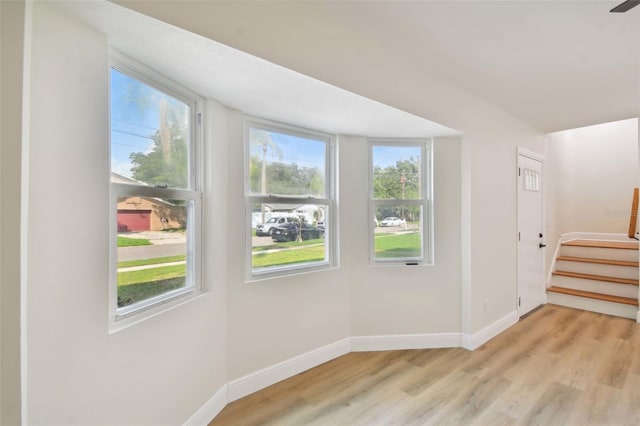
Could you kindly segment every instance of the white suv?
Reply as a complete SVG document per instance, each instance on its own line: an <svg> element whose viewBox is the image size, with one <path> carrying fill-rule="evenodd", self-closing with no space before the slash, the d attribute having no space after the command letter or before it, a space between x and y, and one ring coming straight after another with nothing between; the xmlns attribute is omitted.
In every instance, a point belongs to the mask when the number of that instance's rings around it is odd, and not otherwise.
<svg viewBox="0 0 640 426"><path fill-rule="evenodd" d="M257 225L256 230L256 236L271 236L276 226L277 227L294 221L294 219L290 217L272 217L263 224Z"/></svg>

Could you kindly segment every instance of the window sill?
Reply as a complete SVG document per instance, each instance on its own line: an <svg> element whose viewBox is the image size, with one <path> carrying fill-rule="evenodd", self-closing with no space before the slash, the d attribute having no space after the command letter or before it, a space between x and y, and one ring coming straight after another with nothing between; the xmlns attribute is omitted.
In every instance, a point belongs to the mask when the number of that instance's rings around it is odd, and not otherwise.
<svg viewBox="0 0 640 426"><path fill-rule="evenodd" d="M109 334L115 333L172 310L178 307L191 302L203 296L205 292L192 288L166 298L155 303L140 307L119 315L117 314L111 318L109 326Z"/></svg>
<svg viewBox="0 0 640 426"><path fill-rule="evenodd" d="M333 265L328 262L322 262L324 263L292 268L275 268L267 271L251 274L251 276L245 279L245 283L258 283L270 280L310 274L318 272L329 271L340 268L338 265Z"/></svg>

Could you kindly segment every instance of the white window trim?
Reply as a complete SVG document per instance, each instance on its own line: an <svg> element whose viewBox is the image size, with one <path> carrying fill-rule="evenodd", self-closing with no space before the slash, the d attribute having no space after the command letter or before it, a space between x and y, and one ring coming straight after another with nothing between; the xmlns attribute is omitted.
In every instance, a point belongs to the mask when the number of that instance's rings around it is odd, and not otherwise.
<svg viewBox="0 0 640 426"><path fill-rule="evenodd" d="M369 158L369 206L368 210L369 222L369 263L373 266L396 266L400 265L417 266L434 266L434 219L433 196L433 140L429 138L422 139L406 138L368 138ZM373 149L377 146L390 146L407 147L416 146L421 148L421 195L422 199L374 199L373 186L374 177L373 172L374 167L373 160ZM381 205L415 205L422 206L422 257L413 257L382 259L375 257L375 225L374 220L375 208Z"/></svg>
<svg viewBox="0 0 640 426"><path fill-rule="evenodd" d="M246 282L251 282L330 269L338 267L338 246L337 242L338 232L336 161L337 157L337 139L335 135L260 118L249 116L244 116L244 175L245 209L245 260ZM299 196L259 195L252 195L248 170L250 158L250 147L249 132L251 128L255 128L302 137L325 142L327 147L325 151L325 198L319 198ZM328 213L325 225L325 261L300 263L292 265L268 267L258 271L253 271L252 220L252 204L273 203L282 204L309 204L326 205Z"/></svg>
<svg viewBox="0 0 640 426"><path fill-rule="evenodd" d="M203 222L204 208L202 186L203 165L202 144L203 133L202 124L202 108L204 103L201 97L167 78L113 50L110 50L109 72L113 68L133 78L183 102L190 107L189 185L188 189L164 188L111 182L111 166L109 166L109 176L108 181L110 186L109 219L110 244L109 259L109 331L114 332L174 308L199 295L204 291L203 278ZM192 242L187 245L187 287L174 290L123 308L117 307L117 197L132 195L159 198L180 199L193 202L193 208L189 209L187 239ZM111 101L111 86L109 86L109 104Z"/></svg>

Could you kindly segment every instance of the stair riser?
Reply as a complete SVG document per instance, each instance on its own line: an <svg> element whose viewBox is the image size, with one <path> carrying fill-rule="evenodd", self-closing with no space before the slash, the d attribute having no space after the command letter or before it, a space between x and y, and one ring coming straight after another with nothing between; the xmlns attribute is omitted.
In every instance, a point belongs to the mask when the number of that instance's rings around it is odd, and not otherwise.
<svg viewBox="0 0 640 426"><path fill-rule="evenodd" d="M575 246L562 246L559 254L565 256L615 260L638 261L639 257L638 250L613 249L605 248L581 247Z"/></svg>
<svg viewBox="0 0 640 426"><path fill-rule="evenodd" d="M558 260L556 263L556 270L563 271L605 276L631 279L638 280L638 268L634 267L601 264L581 262Z"/></svg>
<svg viewBox="0 0 640 426"><path fill-rule="evenodd" d="M599 300L563 294L551 292L547 292L547 297L548 303L550 303L584 310L633 319L637 319L638 307L634 306Z"/></svg>
<svg viewBox="0 0 640 426"><path fill-rule="evenodd" d="M604 294L633 298L638 298L638 286L612 283L600 281L561 276L553 275L551 281L551 285L561 287L587 291Z"/></svg>

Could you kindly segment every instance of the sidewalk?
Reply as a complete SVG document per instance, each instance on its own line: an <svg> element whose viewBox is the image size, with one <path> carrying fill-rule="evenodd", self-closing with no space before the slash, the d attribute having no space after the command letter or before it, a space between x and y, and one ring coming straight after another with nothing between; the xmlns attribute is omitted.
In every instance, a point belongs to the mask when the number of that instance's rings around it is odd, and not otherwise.
<svg viewBox="0 0 640 426"><path fill-rule="evenodd" d="M182 231L171 232L161 231L138 231L140 232L119 233L118 236L128 238L132 238L147 239L154 245L174 244L186 242L186 232Z"/></svg>
<svg viewBox="0 0 640 426"><path fill-rule="evenodd" d="M118 268L117 271L118 273L150 269L169 266L175 266L179 265L186 264L186 261L177 261L175 262L170 262L158 264L153 264L136 266L130 267Z"/></svg>

